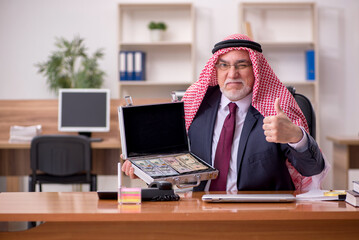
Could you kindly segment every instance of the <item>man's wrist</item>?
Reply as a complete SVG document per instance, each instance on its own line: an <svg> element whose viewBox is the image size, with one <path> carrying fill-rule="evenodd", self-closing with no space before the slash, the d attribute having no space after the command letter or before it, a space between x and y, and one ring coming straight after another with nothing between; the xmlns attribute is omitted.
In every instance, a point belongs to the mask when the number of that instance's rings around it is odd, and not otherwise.
<svg viewBox="0 0 359 240"><path fill-rule="evenodd" d="M302 136L302 137L299 142L295 143L288 143L289 146L293 148L297 151L299 152L303 152L307 150L308 146L308 138L305 131L303 127L300 127L300 131L301 130L303 135Z"/></svg>
<svg viewBox="0 0 359 240"><path fill-rule="evenodd" d="M304 130L300 128L302 127L296 126L296 130L295 131L296 133L294 139L293 137L293 141L289 142L289 144L296 144L300 142L303 138L305 134L303 131Z"/></svg>

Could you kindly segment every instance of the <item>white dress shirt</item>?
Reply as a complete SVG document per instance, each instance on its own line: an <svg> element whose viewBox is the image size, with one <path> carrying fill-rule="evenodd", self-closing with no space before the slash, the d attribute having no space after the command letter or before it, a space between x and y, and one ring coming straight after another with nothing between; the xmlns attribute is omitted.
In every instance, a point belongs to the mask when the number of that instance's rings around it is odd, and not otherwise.
<svg viewBox="0 0 359 240"><path fill-rule="evenodd" d="M238 176L237 167L237 159L239 143L244 123L252 98L252 94L250 94L242 99L234 102L237 106L235 131L231 151L231 156L229 170L227 178L227 182L226 191L237 191L237 180ZM226 97L222 93L222 95L218 111L212 139L212 166L214 166L214 162L216 150L220 135L222 130L223 124L225 119L229 113L229 109L228 105L231 101ZM297 143L293 144L288 144L296 150L301 152L307 150L307 137L302 127L303 134L303 138ZM209 180L205 188L205 191L208 191L210 186L210 182Z"/></svg>

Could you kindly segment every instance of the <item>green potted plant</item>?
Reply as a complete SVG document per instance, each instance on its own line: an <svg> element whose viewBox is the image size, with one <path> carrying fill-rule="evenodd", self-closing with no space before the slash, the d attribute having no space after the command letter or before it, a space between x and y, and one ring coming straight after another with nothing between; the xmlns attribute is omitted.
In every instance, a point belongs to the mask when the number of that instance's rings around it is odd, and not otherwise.
<svg viewBox="0 0 359 240"><path fill-rule="evenodd" d="M151 41L153 41L154 42L163 40L163 37L165 30L166 32L167 26L164 22L156 22L152 21L148 24L148 28L150 29L150 35Z"/></svg>
<svg viewBox="0 0 359 240"><path fill-rule="evenodd" d="M100 69L97 61L104 56L102 49L96 50L92 56L88 56L86 47L84 45L84 40L77 35L71 42L63 38L56 38L55 45L58 49L51 54L46 62L38 63L34 66L38 67L38 72L42 74L47 78L47 82L50 90L57 93L59 88L99 88L102 86L105 73Z"/></svg>

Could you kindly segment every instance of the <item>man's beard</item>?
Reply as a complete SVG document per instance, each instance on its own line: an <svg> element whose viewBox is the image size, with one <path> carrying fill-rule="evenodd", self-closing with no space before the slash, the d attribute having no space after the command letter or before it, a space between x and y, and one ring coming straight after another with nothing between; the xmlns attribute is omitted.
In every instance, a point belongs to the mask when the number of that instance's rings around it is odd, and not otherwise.
<svg viewBox="0 0 359 240"><path fill-rule="evenodd" d="M237 101L244 98L245 97L252 92L252 88L246 84L246 82L241 79L227 79L224 84L224 86L220 88L221 91L229 100L233 101ZM240 82L243 84L242 88L237 90L235 89L228 90L225 88L228 83L232 83L230 82Z"/></svg>

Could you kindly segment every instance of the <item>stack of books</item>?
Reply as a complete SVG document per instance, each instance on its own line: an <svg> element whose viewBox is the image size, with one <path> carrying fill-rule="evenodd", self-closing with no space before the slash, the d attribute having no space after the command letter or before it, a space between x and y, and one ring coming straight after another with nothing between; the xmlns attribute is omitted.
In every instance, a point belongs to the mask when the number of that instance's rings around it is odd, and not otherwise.
<svg viewBox="0 0 359 240"><path fill-rule="evenodd" d="M32 142L30 141L34 138L33 137L40 135L42 130L42 126L41 125L27 126L16 126L16 125L10 127L10 137L9 141L10 143L27 142Z"/></svg>
<svg viewBox="0 0 359 240"><path fill-rule="evenodd" d="M352 205L356 207L359 207L359 181L353 181L353 190L348 190L346 196L346 202L347 202Z"/></svg>
<svg viewBox="0 0 359 240"><path fill-rule="evenodd" d="M145 56L146 56L145 52L141 51L120 51L119 56L119 65L120 77L120 81L142 81L146 79L146 75L145 70L146 66L145 61Z"/></svg>

